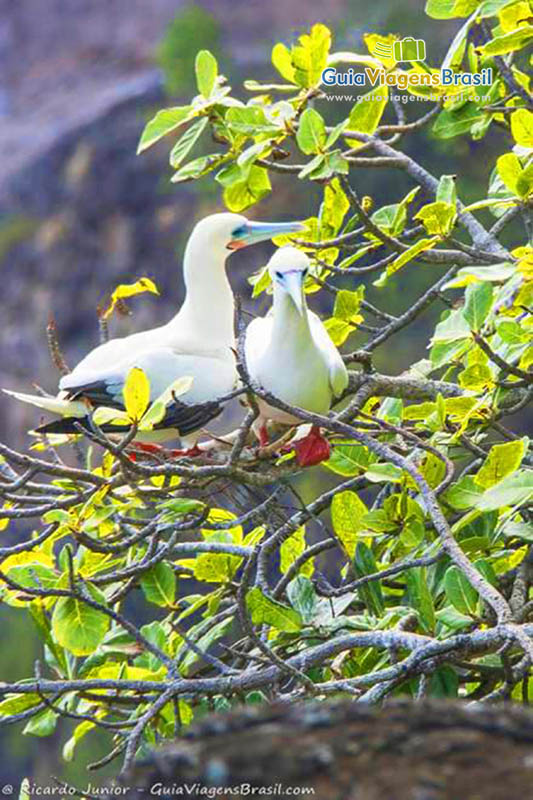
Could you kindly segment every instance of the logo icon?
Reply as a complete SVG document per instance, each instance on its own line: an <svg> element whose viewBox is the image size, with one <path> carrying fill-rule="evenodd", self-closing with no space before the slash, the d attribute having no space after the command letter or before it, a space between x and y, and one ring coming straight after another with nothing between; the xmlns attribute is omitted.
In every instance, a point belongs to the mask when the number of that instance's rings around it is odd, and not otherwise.
<svg viewBox="0 0 533 800"><path fill-rule="evenodd" d="M408 62L424 61L426 57L426 45L424 40L411 37L407 37L396 41L392 44L387 44L382 42L378 42L374 45L373 54L380 58L389 58L393 57L397 62Z"/></svg>

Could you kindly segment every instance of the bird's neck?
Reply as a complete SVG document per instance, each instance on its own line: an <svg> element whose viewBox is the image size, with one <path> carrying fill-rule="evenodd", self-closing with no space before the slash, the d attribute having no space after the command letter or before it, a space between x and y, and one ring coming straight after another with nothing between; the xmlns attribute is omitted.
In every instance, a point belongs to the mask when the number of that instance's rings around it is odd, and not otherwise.
<svg viewBox="0 0 533 800"><path fill-rule="evenodd" d="M186 293L183 305L171 324L175 323L183 330L187 330L191 336L196 337L209 346L230 347L234 345L234 298L225 270L225 262L229 253L210 246L208 242L193 236L188 242L184 256L184 278Z"/></svg>
<svg viewBox="0 0 533 800"><path fill-rule="evenodd" d="M308 339L310 335L309 316L304 296L304 313L300 314L293 301L282 289L274 285L273 314L272 343L274 347L287 348L288 344L293 344L297 347L299 343Z"/></svg>

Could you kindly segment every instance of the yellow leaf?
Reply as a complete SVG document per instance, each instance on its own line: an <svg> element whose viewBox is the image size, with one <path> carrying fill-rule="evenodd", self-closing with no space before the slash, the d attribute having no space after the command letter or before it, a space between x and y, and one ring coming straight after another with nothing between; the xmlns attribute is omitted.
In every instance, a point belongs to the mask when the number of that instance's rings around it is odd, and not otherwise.
<svg viewBox="0 0 533 800"><path fill-rule="evenodd" d="M284 78L293 84L295 81L295 72L290 51L288 49L283 43L277 43L272 50L272 63Z"/></svg>
<svg viewBox="0 0 533 800"><path fill-rule="evenodd" d="M150 385L147 377L143 370L137 367L133 367L129 372L123 389L123 395L126 412L131 420L135 421L139 421L142 417L148 406L150 399Z"/></svg>
<svg viewBox="0 0 533 800"><path fill-rule="evenodd" d="M424 238L418 241L400 254L392 263L388 265L386 269L377 280L373 282L374 286L381 288L386 285L388 278L424 251L433 248L439 241L439 236L434 236L430 238Z"/></svg>
<svg viewBox="0 0 533 800"><path fill-rule="evenodd" d="M159 295L159 292L154 282L146 276L131 284L121 284L115 289L111 297L110 305L102 313L102 318L107 319L111 316L118 300L134 296L141 293L148 292Z"/></svg>
<svg viewBox="0 0 533 800"><path fill-rule="evenodd" d="M517 470L521 463L525 452L525 444L524 440L516 440L505 443L493 445L484 463L478 472L474 477L474 481L480 486L486 489L495 485L508 475Z"/></svg>
<svg viewBox="0 0 533 800"><path fill-rule="evenodd" d="M0 531L2 531L6 529L11 521L11 519L9 518L1 518L0 516ZM13 503L6 501L3 506L3 509L8 510L12 508L13 507Z"/></svg>
<svg viewBox="0 0 533 800"><path fill-rule="evenodd" d="M351 131L367 134L372 134L376 131L388 102L389 98L389 90L387 85L377 85L368 93L360 97L350 111L347 133ZM363 143L348 137L347 142L352 149L362 147Z"/></svg>
<svg viewBox="0 0 533 800"><path fill-rule="evenodd" d="M175 381L151 404L142 421L141 430L151 430L158 423L164 419L168 406L178 397L189 391L193 383L193 378L189 376L182 376Z"/></svg>
<svg viewBox="0 0 533 800"><path fill-rule="evenodd" d="M499 20L503 31L506 33L513 31L522 25L526 25L529 19L532 15L530 5L526 0L522 0L516 3L511 3L501 9L498 14Z"/></svg>
<svg viewBox="0 0 533 800"><path fill-rule="evenodd" d="M511 114L511 130L513 137L518 145L529 148L533 148L533 112L526 109L520 109Z"/></svg>
<svg viewBox="0 0 533 800"><path fill-rule="evenodd" d="M96 409L92 416L94 423L100 427L109 423L119 426L127 426L131 424L131 420L126 413L109 407L101 406Z"/></svg>
<svg viewBox="0 0 533 800"><path fill-rule="evenodd" d="M512 254L519 259L517 267L524 277L527 282L533 280L533 248L525 245L524 247L516 248Z"/></svg>
<svg viewBox="0 0 533 800"><path fill-rule="evenodd" d="M499 177L508 189L515 194L518 194L517 183L522 173L522 169L518 157L513 153L508 153L499 157L497 160L496 166Z"/></svg>

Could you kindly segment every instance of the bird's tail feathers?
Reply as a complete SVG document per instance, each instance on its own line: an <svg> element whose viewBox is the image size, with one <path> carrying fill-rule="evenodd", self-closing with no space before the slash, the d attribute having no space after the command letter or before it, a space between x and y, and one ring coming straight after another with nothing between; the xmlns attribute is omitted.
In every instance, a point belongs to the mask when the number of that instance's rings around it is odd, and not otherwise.
<svg viewBox="0 0 533 800"><path fill-rule="evenodd" d="M38 408L63 416L82 418L87 416L87 407L84 402L70 400L55 396L48 396L32 395L3 389L3 392L12 397L23 402L36 406Z"/></svg>

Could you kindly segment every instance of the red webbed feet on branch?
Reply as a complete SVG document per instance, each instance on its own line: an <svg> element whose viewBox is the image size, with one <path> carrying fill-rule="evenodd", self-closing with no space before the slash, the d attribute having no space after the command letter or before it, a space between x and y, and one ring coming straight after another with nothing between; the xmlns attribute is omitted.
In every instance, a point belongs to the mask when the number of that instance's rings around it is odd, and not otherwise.
<svg viewBox="0 0 533 800"><path fill-rule="evenodd" d="M329 459L331 452L331 446L328 440L321 434L319 426L312 426L308 435L289 444L282 448L282 452L295 452L297 461L300 466L313 466Z"/></svg>

